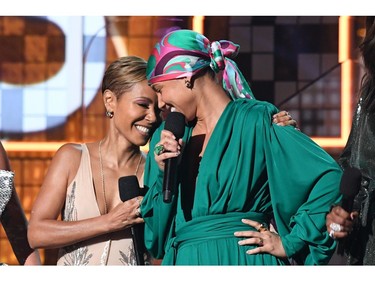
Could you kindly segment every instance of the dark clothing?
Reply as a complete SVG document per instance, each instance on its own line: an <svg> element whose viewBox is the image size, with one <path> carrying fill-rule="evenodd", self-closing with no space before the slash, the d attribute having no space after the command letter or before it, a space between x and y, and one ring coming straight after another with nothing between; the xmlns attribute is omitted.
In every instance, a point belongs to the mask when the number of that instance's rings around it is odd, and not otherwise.
<svg viewBox="0 0 375 281"><path fill-rule="evenodd" d="M34 250L30 246L27 239L27 225L28 223L23 210L18 196L16 190L13 185L13 175L9 176L5 176L4 173L12 173L8 171L0 170L0 178L1 182L0 187L5 189L5 185L12 190L9 200L5 205L2 213L0 209L0 221L6 233L15 255L20 265L24 264L27 258ZM0 196L0 200L1 199L5 198Z"/></svg>
<svg viewBox="0 0 375 281"><path fill-rule="evenodd" d="M358 219L355 223L353 231L345 241L345 259L344 263L348 264L375 265L375 239L374 235L375 227L375 198L375 129L375 114L367 112L362 106L362 98L357 106L353 119L352 126L348 141L344 150L338 162L344 170L348 167L352 167L360 169L362 176L361 187L359 192L354 201L353 210L358 210L360 214Z"/></svg>

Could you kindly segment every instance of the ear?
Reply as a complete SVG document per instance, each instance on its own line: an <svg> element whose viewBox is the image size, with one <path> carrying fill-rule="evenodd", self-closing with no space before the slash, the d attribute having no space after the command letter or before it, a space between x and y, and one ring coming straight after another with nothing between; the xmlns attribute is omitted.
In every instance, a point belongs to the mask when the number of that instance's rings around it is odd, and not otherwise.
<svg viewBox="0 0 375 281"><path fill-rule="evenodd" d="M187 78L185 78L185 85L188 89L192 89L193 87L193 85L192 80L191 80Z"/></svg>
<svg viewBox="0 0 375 281"><path fill-rule="evenodd" d="M103 94L103 100L106 110L106 111L113 112L115 107L116 98L113 92L107 89Z"/></svg>

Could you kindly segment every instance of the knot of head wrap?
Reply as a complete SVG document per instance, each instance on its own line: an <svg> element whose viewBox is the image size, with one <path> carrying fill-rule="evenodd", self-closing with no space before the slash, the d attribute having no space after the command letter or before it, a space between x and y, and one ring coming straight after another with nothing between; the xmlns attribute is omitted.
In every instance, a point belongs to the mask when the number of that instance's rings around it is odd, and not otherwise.
<svg viewBox="0 0 375 281"><path fill-rule="evenodd" d="M210 67L217 73L225 68L225 58L235 58L238 54L240 46L229 41L223 40L219 40L221 41L213 41L211 44L211 48L209 53L211 60Z"/></svg>
<svg viewBox="0 0 375 281"><path fill-rule="evenodd" d="M211 43L206 37L201 34L191 30L177 30L171 32L164 36L160 42L156 44L148 61L146 74L149 84L175 79L193 76L202 70L209 67L216 73L222 74L222 85L228 95L231 99L246 98L254 98L250 87L235 63L231 58L235 58L238 54L240 46L230 41L225 40L215 41Z"/></svg>

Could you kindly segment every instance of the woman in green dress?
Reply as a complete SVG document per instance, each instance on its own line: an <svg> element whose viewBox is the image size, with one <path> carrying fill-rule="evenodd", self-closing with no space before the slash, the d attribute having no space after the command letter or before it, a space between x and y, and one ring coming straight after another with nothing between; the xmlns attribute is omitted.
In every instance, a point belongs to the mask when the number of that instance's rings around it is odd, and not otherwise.
<svg viewBox="0 0 375 281"><path fill-rule="evenodd" d="M141 205L141 213L145 221L145 244L155 258L163 258L162 265L285 265L291 261L306 265L327 264L337 244L328 234L325 227L325 217L331 206L340 200L339 187L342 171L334 159L308 137L292 126L277 126L270 121L279 110L270 103L256 100L242 74L232 59L238 54L239 46L229 41L210 41L203 35L190 30L177 30L166 35L155 47L148 61L147 74L148 82L157 93L159 108L173 108L184 115L186 123L184 136L178 140L169 130L163 130L164 122L154 134L150 143L150 152L156 147L155 153L149 153L146 164L144 182L149 189ZM164 203L162 195L165 159L178 157L177 186L169 203ZM272 219L278 232L267 227Z"/></svg>

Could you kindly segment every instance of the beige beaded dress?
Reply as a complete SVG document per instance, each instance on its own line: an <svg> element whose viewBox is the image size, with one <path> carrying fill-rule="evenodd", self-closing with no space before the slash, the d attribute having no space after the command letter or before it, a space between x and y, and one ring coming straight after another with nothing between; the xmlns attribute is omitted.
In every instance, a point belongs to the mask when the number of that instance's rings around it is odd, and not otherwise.
<svg viewBox="0 0 375 281"><path fill-rule="evenodd" d="M100 236L87 240L59 249L57 265L136 265L136 261L130 228L116 232ZM93 178L91 168L89 151L86 144L82 144L82 155L80 164L76 176L68 188L67 192L63 217L63 221L77 221L99 216L101 215L99 209L96 198L93 183ZM143 175L142 180L139 184L143 188Z"/></svg>

